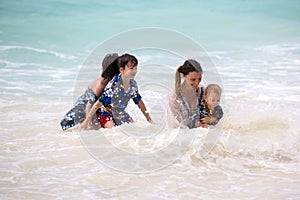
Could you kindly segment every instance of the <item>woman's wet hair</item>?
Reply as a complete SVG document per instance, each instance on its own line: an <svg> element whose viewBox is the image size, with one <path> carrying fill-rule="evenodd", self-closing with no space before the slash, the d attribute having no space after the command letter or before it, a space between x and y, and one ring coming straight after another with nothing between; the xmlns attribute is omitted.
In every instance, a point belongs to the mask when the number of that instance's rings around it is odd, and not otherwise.
<svg viewBox="0 0 300 200"><path fill-rule="evenodd" d="M118 68L117 61L119 57L117 53L113 53L111 54L107 54L103 60L102 63L102 73L101 75L104 79L109 80L110 80L115 76L119 74L119 70Z"/></svg>
<svg viewBox="0 0 300 200"><path fill-rule="evenodd" d="M201 75L203 71L202 70L200 63L195 60L191 59L187 60L186 60L182 66L178 67L177 71L180 73L181 73L185 76L189 74L191 72L192 72L196 71L201 73Z"/></svg>
<svg viewBox="0 0 300 200"><path fill-rule="evenodd" d="M179 66L176 71L175 78L175 86L176 96L177 94L178 96L181 83L181 75L179 74L183 74L185 76L189 74L191 72L199 72L201 75L203 72L202 68L200 64L200 63L195 60L191 59L189 59L185 61L183 65Z"/></svg>

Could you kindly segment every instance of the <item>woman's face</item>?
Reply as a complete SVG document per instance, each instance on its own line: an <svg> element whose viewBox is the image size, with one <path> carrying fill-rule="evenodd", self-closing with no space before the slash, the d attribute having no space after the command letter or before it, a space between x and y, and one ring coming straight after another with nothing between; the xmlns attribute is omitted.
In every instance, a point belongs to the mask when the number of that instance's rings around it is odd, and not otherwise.
<svg viewBox="0 0 300 200"><path fill-rule="evenodd" d="M185 76L184 75L185 80L194 90L195 92L196 90L197 89L200 82L201 82L202 76L200 72L194 71L195 72L191 72Z"/></svg>

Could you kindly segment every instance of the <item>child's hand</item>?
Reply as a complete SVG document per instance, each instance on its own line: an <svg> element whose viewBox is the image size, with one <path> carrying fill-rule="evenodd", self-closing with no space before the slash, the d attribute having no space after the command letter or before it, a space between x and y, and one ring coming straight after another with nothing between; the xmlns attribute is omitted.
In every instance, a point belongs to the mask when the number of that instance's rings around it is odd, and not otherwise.
<svg viewBox="0 0 300 200"><path fill-rule="evenodd" d="M196 124L197 127L208 128L208 125L207 125L203 123L202 124L200 120L198 120L197 119Z"/></svg>
<svg viewBox="0 0 300 200"><path fill-rule="evenodd" d="M153 123L153 122L148 112L146 115L146 118L149 123Z"/></svg>
<svg viewBox="0 0 300 200"><path fill-rule="evenodd" d="M211 124L212 121L211 118L212 117L206 116L200 120L202 124Z"/></svg>

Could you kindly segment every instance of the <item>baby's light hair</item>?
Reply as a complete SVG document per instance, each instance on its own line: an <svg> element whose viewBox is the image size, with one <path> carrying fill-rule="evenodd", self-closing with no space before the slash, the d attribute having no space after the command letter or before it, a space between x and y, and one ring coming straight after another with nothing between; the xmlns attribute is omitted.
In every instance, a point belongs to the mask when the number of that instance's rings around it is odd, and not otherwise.
<svg viewBox="0 0 300 200"><path fill-rule="evenodd" d="M205 92L205 96L209 95L212 91L213 92L217 94L221 97L222 90L220 86L217 84L210 84L206 87Z"/></svg>

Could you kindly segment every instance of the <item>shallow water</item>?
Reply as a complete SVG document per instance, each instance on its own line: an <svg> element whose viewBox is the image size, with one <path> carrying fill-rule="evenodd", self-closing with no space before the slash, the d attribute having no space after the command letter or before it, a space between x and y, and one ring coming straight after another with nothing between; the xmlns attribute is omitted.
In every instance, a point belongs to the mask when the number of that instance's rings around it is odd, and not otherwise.
<svg viewBox="0 0 300 200"><path fill-rule="evenodd" d="M259 3L235 1L227 7L215 7L213 3L199 3L195 1L188 5L177 2L156 5L155 3L117 4L93 2L46 1L43 5L34 1L22 1L18 3L1 2L0 69L0 135L1 139L0 146L0 199L222 199L300 199L300 193L300 126L298 122L300 110L300 51L298 2L286 3L282 1L263 1ZM221 104L225 114L217 129L171 129L164 126L168 113L165 106L167 92L172 88L175 69L183 62L183 58L158 49L131 50L139 61L139 70L136 78L140 92L156 124L150 126L132 103L128 109L137 123L107 130L73 133L62 132L59 126L60 120L89 82L100 73L86 70L84 63L97 44L122 31L134 28L154 25L180 31L206 47L208 55L218 72L224 90ZM204 70L203 85L214 81L209 63L200 61ZM161 18L159 26L155 18L146 17L148 12L163 16L163 12L170 12L171 17ZM199 21L199 27L195 27L189 19L194 14ZM187 13L179 19L174 16L175 12ZM110 25L105 31L101 25L105 22ZM267 12L271 4L276 12ZM270 29L264 28L266 24L272 25ZM197 12L202 5L204 12ZM99 15L100 10L107 15ZM170 5L171 12L165 8ZM215 30L208 24L215 25ZM119 22L116 17L123 18Z"/></svg>

